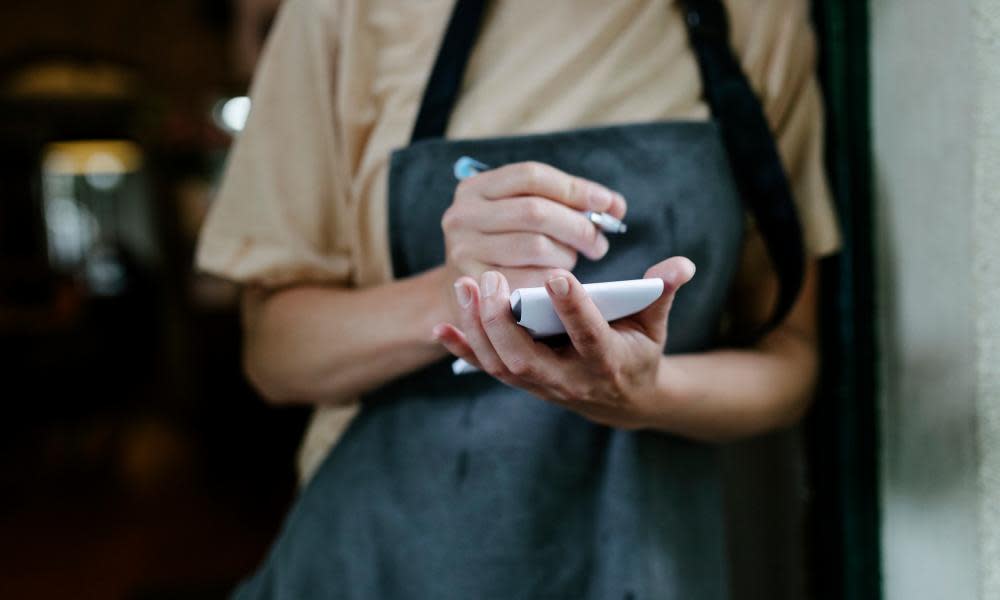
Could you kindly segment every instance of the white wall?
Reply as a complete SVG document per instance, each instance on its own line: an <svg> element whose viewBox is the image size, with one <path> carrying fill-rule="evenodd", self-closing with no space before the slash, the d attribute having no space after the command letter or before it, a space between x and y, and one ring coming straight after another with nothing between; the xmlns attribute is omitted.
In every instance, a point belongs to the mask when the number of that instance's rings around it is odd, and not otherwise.
<svg viewBox="0 0 1000 600"><path fill-rule="evenodd" d="M957 598L1000 598L1000 382L1000 114L1000 1L871 0L872 97L878 250L878 307L882 345L881 452L883 508L883 561L885 594L887 599Z"/></svg>
<svg viewBox="0 0 1000 600"><path fill-rule="evenodd" d="M975 25L976 67L974 76L979 85L974 122L975 140L974 177L973 276L976 293L977 385L980 463L980 580L981 598L1000 598L1000 0L979 0L974 3L973 18Z"/></svg>

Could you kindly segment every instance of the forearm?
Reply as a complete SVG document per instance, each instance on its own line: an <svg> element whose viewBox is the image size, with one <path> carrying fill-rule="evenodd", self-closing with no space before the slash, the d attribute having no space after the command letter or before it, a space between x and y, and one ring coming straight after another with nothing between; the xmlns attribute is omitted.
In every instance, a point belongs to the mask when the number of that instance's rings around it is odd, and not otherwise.
<svg viewBox="0 0 1000 600"><path fill-rule="evenodd" d="M268 400L278 403L340 403L372 390L389 381L438 360L447 353L430 338L433 325L447 319L449 298L444 295L444 270L439 268L414 277L371 288L357 290L314 286L301 286L275 292L247 291L244 300L244 328L246 332L244 363L248 378Z"/></svg>
<svg viewBox="0 0 1000 600"><path fill-rule="evenodd" d="M730 441L790 426L798 421L809 405L818 371L817 351L813 337L786 328L777 330L766 336L756 347L745 349L725 349L699 354L665 356L662 360L652 404L658 407L654 428L703 441Z"/></svg>

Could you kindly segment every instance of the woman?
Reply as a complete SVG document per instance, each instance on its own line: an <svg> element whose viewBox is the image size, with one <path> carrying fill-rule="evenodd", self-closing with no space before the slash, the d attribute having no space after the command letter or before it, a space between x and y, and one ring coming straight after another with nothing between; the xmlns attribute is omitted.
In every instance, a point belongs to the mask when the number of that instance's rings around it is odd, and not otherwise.
<svg viewBox="0 0 1000 600"><path fill-rule="evenodd" d="M816 373L816 257L834 251L839 241L821 169L821 110L812 70L814 51L804 2L729 2L730 36L708 2L633 0L622 2L492 2L434 0L420 3L290 0L283 8L255 80L253 114L234 150L224 185L204 231L198 257L201 268L244 283L245 363L250 380L273 402L330 406L362 401L360 414L310 478L263 568L239 590L246 597L441 598L571 597L576 598L725 598L726 572L718 469L712 443L732 440L791 425L807 407ZM744 218L745 174L755 155L734 161L738 125L711 124L703 92L711 99L729 55L727 41L760 98L775 138L757 146L765 168L776 144L788 176L807 253L801 282L783 275L789 254ZM659 301L635 317L608 325L596 315L579 282L661 277L666 291ZM545 285L570 335L561 349L535 343L514 324L506 301L513 288ZM579 214L581 210L605 211L629 222L628 234L610 240ZM498 167L455 185L449 176L454 158L466 153ZM457 379L448 370L449 351L487 371ZM757 332L750 345L722 348L723 339L744 339ZM778 163L778 192L789 193Z"/></svg>

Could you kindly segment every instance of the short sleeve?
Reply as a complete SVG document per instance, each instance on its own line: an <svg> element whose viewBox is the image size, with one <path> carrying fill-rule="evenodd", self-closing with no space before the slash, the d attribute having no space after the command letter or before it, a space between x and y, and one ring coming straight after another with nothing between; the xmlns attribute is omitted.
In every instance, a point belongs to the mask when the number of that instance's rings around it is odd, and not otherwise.
<svg viewBox="0 0 1000 600"><path fill-rule="evenodd" d="M346 228L346 182L343 153L338 146L334 109L334 92L336 52L335 3L330 0L287 0L281 8L259 64L251 90L252 107L246 126L234 143L220 188L200 235L196 257L197 266L203 271L238 282L274 286L300 282L347 283L351 273L351 252Z"/></svg>
<svg viewBox="0 0 1000 600"><path fill-rule="evenodd" d="M784 159L802 227L805 250L810 255L819 257L831 254L839 250L841 242L840 233L826 176L824 161L823 113L821 97L815 78L811 78L795 105L787 123L780 129L776 137L780 153Z"/></svg>
<svg viewBox="0 0 1000 600"><path fill-rule="evenodd" d="M734 31L733 43L741 57L744 67L760 95L791 185L803 231L803 240L807 253L816 257L830 254L838 250L842 241L824 168L824 117L821 94L816 75L816 42L809 18L808 3L802 0L780 0L761 4L754 2L730 2L735 18L744 19L747 26Z"/></svg>

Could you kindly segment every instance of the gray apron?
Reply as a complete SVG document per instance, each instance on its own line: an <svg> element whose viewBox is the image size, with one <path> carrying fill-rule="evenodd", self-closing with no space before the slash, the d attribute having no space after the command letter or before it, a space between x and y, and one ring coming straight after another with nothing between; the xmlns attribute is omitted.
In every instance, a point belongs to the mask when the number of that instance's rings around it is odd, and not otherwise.
<svg viewBox="0 0 1000 600"><path fill-rule="evenodd" d="M659 433L622 431L599 425L482 374L455 377L444 360L368 393L357 416L298 499L264 565L236 592L240 598L433 599L725 599L728 575L718 448ZM459 1L429 83L411 145L393 154L389 176L389 224L395 275L403 278L440 265L445 259L440 219L453 197L452 163L465 154L495 166L534 159L621 191L628 201L628 234L612 237L609 253L598 262L581 261L574 273L584 282L640 278L649 266L672 255L686 255L698 265L698 275L678 293L671 316L668 352L695 352L713 347L730 284L739 261L745 215L718 124L714 122L662 122L593 128L538 135L458 141L441 139L471 40L455 42L456 29L473 3Z"/></svg>

